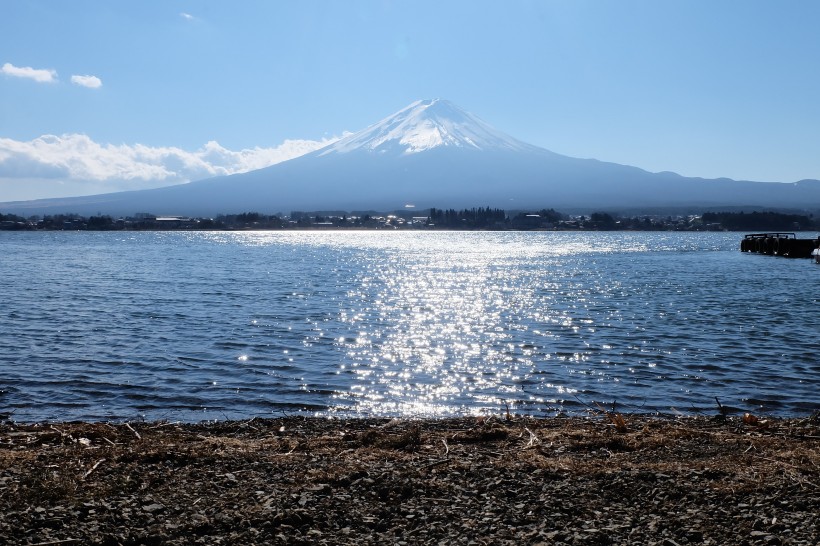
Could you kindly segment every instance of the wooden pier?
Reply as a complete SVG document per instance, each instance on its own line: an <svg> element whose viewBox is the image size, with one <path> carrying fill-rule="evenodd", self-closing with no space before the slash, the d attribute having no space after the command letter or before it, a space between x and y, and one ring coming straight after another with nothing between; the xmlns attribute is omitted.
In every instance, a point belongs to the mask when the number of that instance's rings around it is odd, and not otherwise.
<svg viewBox="0 0 820 546"><path fill-rule="evenodd" d="M796 258L811 258L813 250L820 244L820 236L816 239L798 239L795 233L777 232L771 233L762 233L746 234L744 238L741 242L740 248L742 252L749 252L777 256Z"/></svg>

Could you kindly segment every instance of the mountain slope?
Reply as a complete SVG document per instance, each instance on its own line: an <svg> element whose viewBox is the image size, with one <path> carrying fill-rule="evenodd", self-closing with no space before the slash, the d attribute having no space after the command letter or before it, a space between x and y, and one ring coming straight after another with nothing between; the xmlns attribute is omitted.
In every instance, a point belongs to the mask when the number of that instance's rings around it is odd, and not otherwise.
<svg viewBox="0 0 820 546"><path fill-rule="evenodd" d="M805 208L820 207L820 181L805 181L789 184L686 178L673 173L651 173L637 168L589 159L570 158L518 141L445 100L418 101L377 123L310 154L260 170L165 188L87 197L1 205L4 211L23 213L61 212L127 214L143 211L159 214L209 215L247 211L270 213L298 210L394 210L410 204L420 208L490 206L511 209L535 209L543 207L610 210L619 208L752 206Z"/></svg>

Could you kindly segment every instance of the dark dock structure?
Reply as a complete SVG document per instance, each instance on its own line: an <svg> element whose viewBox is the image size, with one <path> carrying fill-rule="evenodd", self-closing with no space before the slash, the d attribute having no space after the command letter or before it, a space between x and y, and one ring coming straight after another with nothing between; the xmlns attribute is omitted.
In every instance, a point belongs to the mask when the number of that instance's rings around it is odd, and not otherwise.
<svg viewBox="0 0 820 546"><path fill-rule="evenodd" d="M776 256L780 256L794 258L810 258L814 249L820 245L820 236L816 239L798 239L795 233L777 232L771 233L762 233L746 234L744 238L741 242L740 248L742 252L749 252Z"/></svg>

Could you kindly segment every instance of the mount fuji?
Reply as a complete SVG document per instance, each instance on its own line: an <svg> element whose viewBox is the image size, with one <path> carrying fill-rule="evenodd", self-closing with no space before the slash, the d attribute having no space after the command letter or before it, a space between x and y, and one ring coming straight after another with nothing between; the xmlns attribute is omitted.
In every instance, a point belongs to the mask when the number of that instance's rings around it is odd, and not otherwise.
<svg viewBox="0 0 820 546"><path fill-rule="evenodd" d="M700 209L730 207L820 208L820 180L806 180L794 183L753 182L718 179L687 178L673 173L651 173L636 167L560 155L515 139L444 99L417 101L381 121L311 153L259 170L156 189L81 197L1 204L3 211L36 214L66 212L85 214L131 214L141 211L154 213L203 216L251 211L265 213L331 210L393 210L409 207L458 208L488 206L514 210L549 208L583 210L646 210L659 207Z"/></svg>

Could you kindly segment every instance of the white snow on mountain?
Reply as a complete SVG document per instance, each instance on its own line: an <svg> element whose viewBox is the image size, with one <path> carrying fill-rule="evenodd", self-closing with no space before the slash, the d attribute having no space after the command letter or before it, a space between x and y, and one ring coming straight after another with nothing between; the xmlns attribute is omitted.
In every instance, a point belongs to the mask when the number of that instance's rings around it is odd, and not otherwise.
<svg viewBox="0 0 820 546"><path fill-rule="evenodd" d="M364 150L383 154L402 155L412 154L443 146L466 148L485 151L492 150L525 151L535 148L497 130L477 117L442 99L416 101L398 112L361 131L348 135L332 145L319 152L318 156Z"/></svg>

